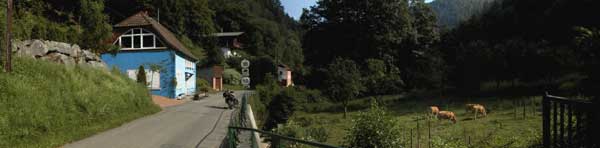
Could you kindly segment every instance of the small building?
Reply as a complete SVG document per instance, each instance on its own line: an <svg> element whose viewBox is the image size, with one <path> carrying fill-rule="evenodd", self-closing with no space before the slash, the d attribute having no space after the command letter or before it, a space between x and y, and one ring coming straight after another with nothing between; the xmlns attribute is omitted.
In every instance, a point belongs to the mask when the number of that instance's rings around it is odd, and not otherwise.
<svg viewBox="0 0 600 148"><path fill-rule="evenodd" d="M232 49L240 49L242 48L242 44L238 41L238 38L245 32L221 32L219 33L215 33L211 36L217 37L218 39L218 45L224 57L227 58L233 57L239 55Z"/></svg>
<svg viewBox="0 0 600 148"><path fill-rule="evenodd" d="M282 86L288 87L293 85L292 76L292 72L290 68L286 65L284 64L280 64L277 66L278 76L278 80Z"/></svg>
<svg viewBox="0 0 600 148"><path fill-rule="evenodd" d="M223 90L223 74L224 68L220 66L215 66L211 67L205 68L199 70L199 72L198 72L200 77L208 82L212 89L216 91L220 91Z"/></svg>
<svg viewBox="0 0 600 148"><path fill-rule="evenodd" d="M120 50L113 53L105 53L101 54L102 60L106 62L109 67L117 67L131 78L136 79L139 66L143 65L145 69L149 88L152 94L171 98L175 98L186 95L193 95L196 91L196 64L198 60L176 37L172 32L155 20L148 16L147 12L143 11L127 18L114 26L113 39L113 44L119 46Z"/></svg>

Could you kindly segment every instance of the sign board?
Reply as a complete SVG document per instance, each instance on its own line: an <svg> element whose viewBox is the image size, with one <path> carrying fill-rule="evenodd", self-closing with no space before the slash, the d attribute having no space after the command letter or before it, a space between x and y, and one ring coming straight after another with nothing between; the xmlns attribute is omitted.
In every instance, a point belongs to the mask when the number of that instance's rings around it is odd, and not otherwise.
<svg viewBox="0 0 600 148"><path fill-rule="evenodd" d="M250 88L250 72L249 74L250 61L246 59L245 59L241 61L242 73L241 84L245 86L243 87Z"/></svg>

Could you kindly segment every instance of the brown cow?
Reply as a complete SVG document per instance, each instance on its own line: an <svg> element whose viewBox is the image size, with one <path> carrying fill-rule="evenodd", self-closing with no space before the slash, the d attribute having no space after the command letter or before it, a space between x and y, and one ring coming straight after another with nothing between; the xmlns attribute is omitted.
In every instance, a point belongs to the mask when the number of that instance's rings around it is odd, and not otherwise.
<svg viewBox="0 0 600 148"><path fill-rule="evenodd" d="M436 106L432 106L428 107L430 108L430 116L434 116L433 117L437 116L438 112L439 112L439 108Z"/></svg>
<svg viewBox="0 0 600 148"><path fill-rule="evenodd" d="M437 116L439 120L444 119L448 119L452 121L454 123L456 123L456 117L454 113L455 112L447 111L439 111Z"/></svg>
<svg viewBox="0 0 600 148"><path fill-rule="evenodd" d="M474 111L473 107L477 105L480 105L478 104L466 104L465 107L465 112L469 113L467 112L473 112Z"/></svg>
<svg viewBox="0 0 600 148"><path fill-rule="evenodd" d="M478 105L480 104L473 106L473 109L475 113L475 118L476 118L478 113L481 113L484 117L487 116L486 110L484 106L482 105Z"/></svg>

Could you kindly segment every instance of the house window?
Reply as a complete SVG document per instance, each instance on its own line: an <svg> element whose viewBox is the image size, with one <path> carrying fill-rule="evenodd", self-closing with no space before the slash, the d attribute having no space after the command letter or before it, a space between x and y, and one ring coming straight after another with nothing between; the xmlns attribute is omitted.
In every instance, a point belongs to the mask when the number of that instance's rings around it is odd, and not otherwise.
<svg viewBox="0 0 600 148"><path fill-rule="evenodd" d="M121 48L126 49L149 49L160 48L164 47L164 45L153 33L141 28L135 28L129 30L117 39L114 43L114 45L119 45Z"/></svg>
<svg viewBox="0 0 600 148"><path fill-rule="evenodd" d="M145 69L146 73L147 87L151 89L160 89L160 72L158 71L152 71L148 69ZM130 69L128 70L127 71L128 77L134 80L137 80L138 69Z"/></svg>

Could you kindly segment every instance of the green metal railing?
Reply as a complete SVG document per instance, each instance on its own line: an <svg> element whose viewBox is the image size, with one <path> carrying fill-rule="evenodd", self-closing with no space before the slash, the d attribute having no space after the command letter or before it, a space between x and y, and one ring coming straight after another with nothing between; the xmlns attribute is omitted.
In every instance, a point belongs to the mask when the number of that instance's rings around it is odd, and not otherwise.
<svg viewBox="0 0 600 148"><path fill-rule="evenodd" d="M227 140L227 146L230 148L237 148L241 137L239 134L243 132L250 133L250 143L249 147L255 148L259 148L259 143L254 135L256 132L262 135L270 138L271 144L270 148L282 148L286 146L281 142L285 141L288 143L300 144L308 146L323 148L341 148L341 147L315 142L300 139L284 136L271 132L270 132L247 127L247 118L246 116L248 107L247 109L246 105L247 105L248 94L244 94L241 100L240 109L238 112L234 112L232 116L231 115L230 125L228 129Z"/></svg>
<svg viewBox="0 0 600 148"><path fill-rule="evenodd" d="M271 137L271 148L279 148L286 147L281 144L282 140L283 140L291 142L310 146L322 148L341 148L341 147L315 142L300 139L284 136L270 132L251 128L230 126L229 129L230 133L232 133L232 131L240 130L251 131L252 133L257 132L263 135L265 135ZM236 145L232 143L234 145L229 145L235 147ZM251 146L256 148L256 145Z"/></svg>

